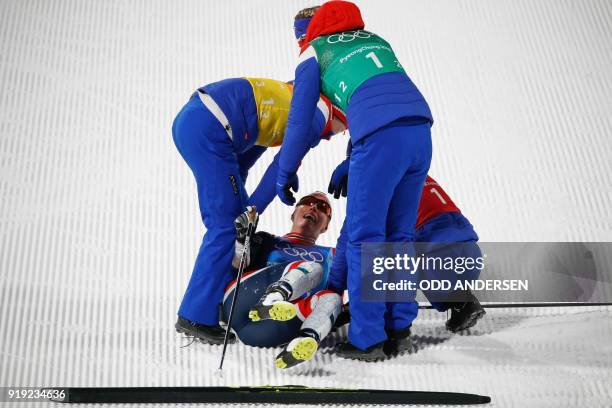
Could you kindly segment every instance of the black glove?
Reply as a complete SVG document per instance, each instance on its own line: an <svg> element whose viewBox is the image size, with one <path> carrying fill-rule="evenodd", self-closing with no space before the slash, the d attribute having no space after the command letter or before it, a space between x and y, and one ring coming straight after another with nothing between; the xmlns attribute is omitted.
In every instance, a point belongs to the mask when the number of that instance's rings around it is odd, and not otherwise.
<svg viewBox="0 0 612 408"><path fill-rule="evenodd" d="M235 219L234 223L235 225L237 238L236 239L239 243L244 244L246 239L247 232L248 230L249 220L252 220L253 226L251 233L253 234L257 227L259 217L255 206L248 206L246 211L241 214Z"/></svg>

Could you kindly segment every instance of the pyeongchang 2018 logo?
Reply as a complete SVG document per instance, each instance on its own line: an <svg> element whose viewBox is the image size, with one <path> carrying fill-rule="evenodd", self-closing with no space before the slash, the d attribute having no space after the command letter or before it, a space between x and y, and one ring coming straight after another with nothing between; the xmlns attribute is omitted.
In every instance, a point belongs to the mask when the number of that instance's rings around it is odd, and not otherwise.
<svg viewBox="0 0 612 408"><path fill-rule="evenodd" d="M328 44L343 43L347 43L353 41L358 38L363 39L371 38L373 34L371 33L360 30L354 31L348 31L337 34L330 35L327 39Z"/></svg>

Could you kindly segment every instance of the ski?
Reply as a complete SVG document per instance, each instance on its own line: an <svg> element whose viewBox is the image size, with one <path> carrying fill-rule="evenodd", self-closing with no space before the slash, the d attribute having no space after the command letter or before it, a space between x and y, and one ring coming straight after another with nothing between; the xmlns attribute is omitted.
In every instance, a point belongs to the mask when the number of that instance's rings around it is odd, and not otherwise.
<svg viewBox="0 0 612 408"><path fill-rule="evenodd" d="M573 307L580 306L578 307L595 306L612 306L612 303L606 302L597 303L577 302L533 302L529 303L481 303L481 306L486 309L489 308L519 308L542 307ZM433 309L432 305L426 304L420 304L419 307L421 309Z"/></svg>
<svg viewBox="0 0 612 408"><path fill-rule="evenodd" d="M409 405L413 404L460 405L485 404L491 401L490 397L467 393L363 389L312 388L299 386L264 386L262 387L135 387L83 388L70 387L66 388L47 388L46 391L63 397L52 398L51 401L67 403L213 403L217 404L232 403L303 404L372 404Z"/></svg>

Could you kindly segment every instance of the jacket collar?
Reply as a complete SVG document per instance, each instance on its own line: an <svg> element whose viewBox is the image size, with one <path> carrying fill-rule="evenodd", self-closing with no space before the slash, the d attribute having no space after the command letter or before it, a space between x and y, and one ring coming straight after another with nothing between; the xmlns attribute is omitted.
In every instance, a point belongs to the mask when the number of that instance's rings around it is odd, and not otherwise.
<svg viewBox="0 0 612 408"><path fill-rule="evenodd" d="M315 240L311 238L305 236L296 232L291 232L284 235L283 238L284 239L294 244L308 246L315 245Z"/></svg>

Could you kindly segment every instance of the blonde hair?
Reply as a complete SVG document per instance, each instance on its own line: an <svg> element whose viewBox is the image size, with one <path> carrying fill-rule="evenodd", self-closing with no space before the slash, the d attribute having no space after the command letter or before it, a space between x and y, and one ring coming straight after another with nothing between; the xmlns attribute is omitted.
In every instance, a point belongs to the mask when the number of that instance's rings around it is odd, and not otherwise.
<svg viewBox="0 0 612 408"><path fill-rule="evenodd" d="M311 7L300 10L296 15L294 19L297 20L297 19L310 18L314 16L314 15L320 7L321 6L313 6L315 7Z"/></svg>

